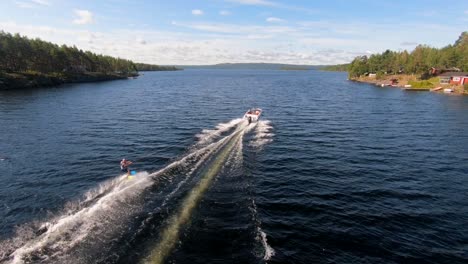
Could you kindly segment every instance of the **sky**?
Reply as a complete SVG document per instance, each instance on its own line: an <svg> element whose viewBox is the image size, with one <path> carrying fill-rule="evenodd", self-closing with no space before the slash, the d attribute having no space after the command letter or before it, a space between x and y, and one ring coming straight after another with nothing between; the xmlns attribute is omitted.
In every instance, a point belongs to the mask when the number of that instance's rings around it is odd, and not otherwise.
<svg viewBox="0 0 468 264"><path fill-rule="evenodd" d="M462 31L468 31L468 0L404 0L381 1L377 0L220 0L155 0L151 1L125 0L0 0L0 30L41 39L59 44L74 45L81 49L107 55L116 56L139 62L163 65L203 65L220 63L253 62L323 65L347 63L357 56L382 52L388 49L398 51L406 50L411 51L419 43L439 48L454 43Z"/></svg>

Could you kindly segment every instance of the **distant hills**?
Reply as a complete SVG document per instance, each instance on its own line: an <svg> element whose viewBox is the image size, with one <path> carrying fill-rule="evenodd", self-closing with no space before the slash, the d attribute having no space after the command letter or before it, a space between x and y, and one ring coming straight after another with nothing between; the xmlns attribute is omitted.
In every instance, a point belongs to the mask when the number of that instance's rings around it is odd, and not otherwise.
<svg viewBox="0 0 468 264"><path fill-rule="evenodd" d="M183 69L230 69L235 70L233 69L243 70L241 69L250 70L319 70L325 66L321 65L301 65L289 64L267 63L220 63L222 64L206 65L176 65L175 67Z"/></svg>

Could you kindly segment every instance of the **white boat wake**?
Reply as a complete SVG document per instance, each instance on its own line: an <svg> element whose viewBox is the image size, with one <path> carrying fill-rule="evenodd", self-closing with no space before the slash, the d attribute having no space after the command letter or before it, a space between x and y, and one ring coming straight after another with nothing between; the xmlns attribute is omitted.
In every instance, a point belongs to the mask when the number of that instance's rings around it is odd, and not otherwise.
<svg viewBox="0 0 468 264"><path fill-rule="evenodd" d="M250 143L251 146L256 147L260 149L262 149L264 145L265 145L272 142L275 134L273 132L272 133L273 127L270 121L266 120L260 120L256 126L255 129L255 134L254 139Z"/></svg>
<svg viewBox="0 0 468 264"><path fill-rule="evenodd" d="M199 139L192 150L180 159L153 173L140 172L130 179L123 175L103 183L84 194L81 200L67 204L60 213L48 220L40 223L31 223L17 229L15 234L12 238L0 242L0 263L51 263L88 263L96 260L86 254L86 249L92 247L99 251L102 244L112 241L126 230L126 223L143 210L143 194L148 188L156 185L161 181L171 181L173 177L181 178L172 191L167 194L162 201L161 206L165 206L169 200L173 197L199 167L215 153L228 143L233 136L238 133L241 135L255 129L254 144L260 146L268 141L256 142L260 140L271 139L271 135L267 136L271 128L268 121L262 121L249 125L241 118L217 125L214 130L204 130L197 136ZM242 160L242 135L235 140L236 152L234 160ZM199 188L201 193L210 185L206 183ZM173 169L178 172L174 174L166 173ZM235 131L225 136L221 136L231 130ZM224 159L220 164L226 160L230 163L230 159ZM179 172L177 168L186 168ZM214 178L214 172L208 178ZM187 219L185 214L182 220Z"/></svg>

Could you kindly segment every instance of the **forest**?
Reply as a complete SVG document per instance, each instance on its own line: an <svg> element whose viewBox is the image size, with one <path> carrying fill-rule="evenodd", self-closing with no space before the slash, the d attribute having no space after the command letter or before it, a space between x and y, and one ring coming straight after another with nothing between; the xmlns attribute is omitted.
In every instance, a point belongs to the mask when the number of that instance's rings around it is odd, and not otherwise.
<svg viewBox="0 0 468 264"><path fill-rule="evenodd" d="M349 63L345 64L329 65L320 67L320 70L329 71L335 71L344 72L348 71Z"/></svg>
<svg viewBox="0 0 468 264"><path fill-rule="evenodd" d="M456 70L468 72L468 32L463 32L453 45L449 45L439 49L424 45L418 45L413 51L409 52L405 50L399 52L387 50L382 53L369 56L360 56L355 58L348 66L348 73L350 78L355 78L369 73L386 74L423 74L423 77L432 68L443 70Z"/></svg>
<svg viewBox="0 0 468 264"><path fill-rule="evenodd" d="M0 89L12 89L31 88L47 86L56 86L64 83L81 82L89 82L122 79L138 76L138 70L145 71L176 70L176 67L166 66L160 66L148 64L135 63L130 60L97 54L79 49L75 46L59 45L39 39L31 39L25 36L18 34L11 34L0 30Z"/></svg>
<svg viewBox="0 0 468 264"><path fill-rule="evenodd" d="M135 63L136 67L138 71L172 71L181 70L173 66L164 66L156 65L141 63Z"/></svg>
<svg viewBox="0 0 468 264"><path fill-rule="evenodd" d="M100 55L87 51L80 50L75 46L71 47L64 45L58 45L38 39L30 39L24 36L17 34L14 35L0 31L0 71L5 72L28 72L49 73L64 74L62 75L91 72L128 74L137 72L137 68L132 61L108 56Z"/></svg>

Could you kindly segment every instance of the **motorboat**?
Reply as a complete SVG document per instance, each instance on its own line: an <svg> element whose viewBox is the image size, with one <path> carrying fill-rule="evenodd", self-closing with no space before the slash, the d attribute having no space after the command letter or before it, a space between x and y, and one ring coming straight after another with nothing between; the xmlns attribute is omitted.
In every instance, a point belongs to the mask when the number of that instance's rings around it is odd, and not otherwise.
<svg viewBox="0 0 468 264"><path fill-rule="evenodd" d="M257 122L260 117L261 113L262 113L262 109L258 108L251 108L245 113L244 118L248 120L249 124L252 122Z"/></svg>

